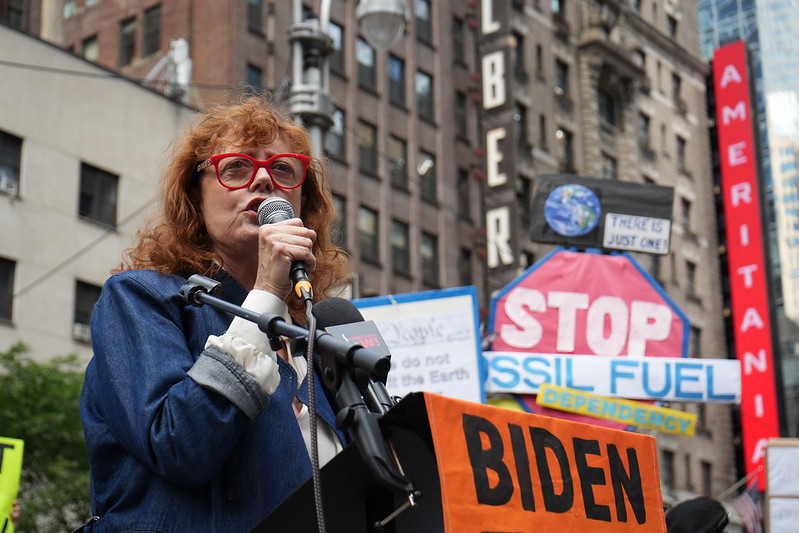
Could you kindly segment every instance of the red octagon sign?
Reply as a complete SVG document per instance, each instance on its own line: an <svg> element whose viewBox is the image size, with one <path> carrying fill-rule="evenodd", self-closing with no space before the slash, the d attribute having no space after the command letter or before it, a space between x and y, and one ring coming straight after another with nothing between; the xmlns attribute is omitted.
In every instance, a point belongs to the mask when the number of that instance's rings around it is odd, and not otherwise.
<svg viewBox="0 0 799 533"><path fill-rule="evenodd" d="M497 334L492 346L492 351L504 351L547 354L687 357L689 322L660 286L627 254L612 255L574 252L558 249L532 267L522 276L503 289L492 301L488 330Z"/></svg>
<svg viewBox="0 0 799 533"><path fill-rule="evenodd" d="M573 252L557 249L497 294L492 300L488 330L496 335L491 349L496 352L522 352L530 354L687 357L689 322L676 305L656 282L627 254L612 255ZM528 411L617 429L625 428L623 424L543 407L535 404L535 395L523 394L515 396Z"/></svg>

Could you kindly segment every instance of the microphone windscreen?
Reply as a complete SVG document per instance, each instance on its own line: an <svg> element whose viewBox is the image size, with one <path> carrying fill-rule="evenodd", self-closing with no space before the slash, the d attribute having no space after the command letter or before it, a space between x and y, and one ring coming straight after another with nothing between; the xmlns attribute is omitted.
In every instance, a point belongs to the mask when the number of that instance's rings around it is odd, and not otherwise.
<svg viewBox="0 0 799 533"><path fill-rule="evenodd" d="M317 320L317 327L321 329L325 329L329 326L335 326L345 324L360 322L364 322L364 318L361 313L355 305L347 299L336 297L329 297L314 304L312 311Z"/></svg>
<svg viewBox="0 0 799 533"><path fill-rule="evenodd" d="M270 224L294 218L294 210L290 202L280 197L270 197L263 201L258 208L258 221L260 225Z"/></svg>

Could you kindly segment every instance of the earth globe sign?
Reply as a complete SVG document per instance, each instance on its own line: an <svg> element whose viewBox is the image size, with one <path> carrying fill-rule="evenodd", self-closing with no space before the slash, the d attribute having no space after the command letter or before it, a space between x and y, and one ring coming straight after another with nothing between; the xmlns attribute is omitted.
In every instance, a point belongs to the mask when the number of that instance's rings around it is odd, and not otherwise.
<svg viewBox="0 0 799 533"><path fill-rule="evenodd" d="M545 202L544 209L545 219L552 229L559 234L571 237L583 236L594 229L599 223L601 212L601 204L595 193L590 188L577 184L566 184L557 187L549 194Z"/></svg>

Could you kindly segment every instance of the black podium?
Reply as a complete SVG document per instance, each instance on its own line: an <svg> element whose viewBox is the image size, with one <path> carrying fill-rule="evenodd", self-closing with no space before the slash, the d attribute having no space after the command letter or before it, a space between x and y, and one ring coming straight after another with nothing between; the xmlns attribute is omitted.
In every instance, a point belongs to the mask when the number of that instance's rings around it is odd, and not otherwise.
<svg viewBox="0 0 799 533"><path fill-rule="evenodd" d="M391 439L400 462L407 476L422 494L416 505L402 512L382 530L387 533L435 533L444 531L439 477L432 438L423 393L411 393L394 406L380 419L384 434ZM321 486L326 528L329 533L370 533L374 531L372 525L388 516L406 501L402 494L396 494L378 484L361 457L356 445L352 444L321 469ZM308 480L262 521L251 533L310 532L317 530L312 481Z"/></svg>

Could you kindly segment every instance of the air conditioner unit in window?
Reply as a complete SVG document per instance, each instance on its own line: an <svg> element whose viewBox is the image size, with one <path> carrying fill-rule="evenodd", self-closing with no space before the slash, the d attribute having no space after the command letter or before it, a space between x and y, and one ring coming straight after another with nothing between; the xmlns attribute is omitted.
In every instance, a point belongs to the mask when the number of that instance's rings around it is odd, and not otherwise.
<svg viewBox="0 0 799 533"><path fill-rule="evenodd" d="M73 339L84 342L90 342L91 338L90 326L88 324L78 323L73 323Z"/></svg>
<svg viewBox="0 0 799 533"><path fill-rule="evenodd" d="M0 192L2 192L12 196L16 196L18 191L18 185L17 181L9 176L5 175L0 175Z"/></svg>

